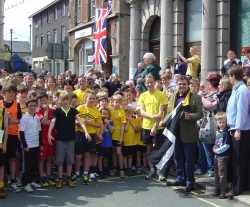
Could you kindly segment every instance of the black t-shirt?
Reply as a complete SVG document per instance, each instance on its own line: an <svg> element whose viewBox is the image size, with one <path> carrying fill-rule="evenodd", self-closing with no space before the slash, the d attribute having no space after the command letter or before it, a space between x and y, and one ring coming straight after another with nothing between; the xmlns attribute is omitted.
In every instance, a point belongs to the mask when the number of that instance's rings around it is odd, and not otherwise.
<svg viewBox="0 0 250 207"><path fill-rule="evenodd" d="M63 141L74 141L75 139L75 133L76 129L75 122L75 117L79 112L74 108L70 107L70 109L68 113L67 114L60 108L56 108L52 116L52 118L56 118L55 126L56 132L56 140Z"/></svg>
<svg viewBox="0 0 250 207"><path fill-rule="evenodd" d="M17 107L18 110L17 117L19 120L22 118L22 113L20 104L18 102ZM14 101L11 103L9 103L3 100L3 104L5 108L9 108L13 105Z"/></svg>
<svg viewBox="0 0 250 207"><path fill-rule="evenodd" d="M114 84L111 80L110 82L108 81L106 82L101 86L104 87L108 88L108 97L110 97L117 91L121 89L122 85L119 81L117 84Z"/></svg>

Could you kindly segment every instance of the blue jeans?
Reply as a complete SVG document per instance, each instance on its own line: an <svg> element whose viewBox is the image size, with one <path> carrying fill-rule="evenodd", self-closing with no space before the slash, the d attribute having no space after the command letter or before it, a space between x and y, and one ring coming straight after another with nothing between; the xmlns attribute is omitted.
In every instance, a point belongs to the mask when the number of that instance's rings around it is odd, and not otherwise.
<svg viewBox="0 0 250 207"><path fill-rule="evenodd" d="M214 156L215 156L213 152L213 148L214 144L210 144L202 143L203 145L206 156L207 164L207 173L214 174Z"/></svg>
<svg viewBox="0 0 250 207"><path fill-rule="evenodd" d="M207 161L205 152L202 142L197 142L197 143L199 150L199 165L198 170L201 172L206 173L207 171Z"/></svg>
<svg viewBox="0 0 250 207"><path fill-rule="evenodd" d="M177 176L176 181L181 183L185 183L188 185L194 185L195 181L194 177L195 163L195 156L196 142L194 143L183 143L180 137L176 137L176 139L174 153L175 158L176 162L176 174Z"/></svg>

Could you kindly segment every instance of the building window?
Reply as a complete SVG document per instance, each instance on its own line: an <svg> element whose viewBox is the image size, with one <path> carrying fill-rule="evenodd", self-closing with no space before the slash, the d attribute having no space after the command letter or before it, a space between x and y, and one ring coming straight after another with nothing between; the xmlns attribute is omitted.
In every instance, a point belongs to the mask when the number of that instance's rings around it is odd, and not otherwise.
<svg viewBox="0 0 250 207"><path fill-rule="evenodd" d="M38 28L38 23L37 18L34 18L34 28Z"/></svg>
<svg viewBox="0 0 250 207"><path fill-rule="evenodd" d="M65 16L66 10L66 6L65 1L62 1L62 6L61 15L62 17Z"/></svg>
<svg viewBox="0 0 250 207"><path fill-rule="evenodd" d="M54 30L54 43L57 43L57 30Z"/></svg>
<svg viewBox="0 0 250 207"><path fill-rule="evenodd" d="M81 22L81 12L82 14L81 9L81 0L77 0L77 23L80 22Z"/></svg>
<svg viewBox="0 0 250 207"><path fill-rule="evenodd" d="M41 25L42 27L44 23L43 22L43 13L41 13Z"/></svg>
<svg viewBox="0 0 250 207"><path fill-rule="evenodd" d="M48 8L47 13L47 23L50 23L50 10Z"/></svg>
<svg viewBox="0 0 250 207"><path fill-rule="evenodd" d="M57 20L57 6L55 6L54 9L54 20Z"/></svg>
<svg viewBox="0 0 250 207"><path fill-rule="evenodd" d="M38 45L38 36L36 36L35 39L35 46L37 49Z"/></svg>
<svg viewBox="0 0 250 207"><path fill-rule="evenodd" d="M47 32L47 43L50 43L50 32Z"/></svg>
<svg viewBox="0 0 250 207"><path fill-rule="evenodd" d="M61 28L61 40L62 42L65 41L65 27L63 25Z"/></svg>
<svg viewBox="0 0 250 207"><path fill-rule="evenodd" d="M92 19L94 17L95 13L95 0L90 0L89 5L90 5L89 14L90 15L89 18Z"/></svg>
<svg viewBox="0 0 250 207"><path fill-rule="evenodd" d="M42 33L41 35L41 47L43 47L44 46L43 35Z"/></svg>

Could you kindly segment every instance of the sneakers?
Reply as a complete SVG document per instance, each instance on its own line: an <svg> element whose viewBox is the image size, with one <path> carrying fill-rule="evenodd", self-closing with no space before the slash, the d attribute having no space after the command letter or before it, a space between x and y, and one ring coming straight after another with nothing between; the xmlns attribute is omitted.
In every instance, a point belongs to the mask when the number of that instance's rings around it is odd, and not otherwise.
<svg viewBox="0 0 250 207"><path fill-rule="evenodd" d="M138 168L136 172L137 176L138 175L142 174L142 169L140 168Z"/></svg>
<svg viewBox="0 0 250 207"><path fill-rule="evenodd" d="M48 187L49 185L45 179L44 180L40 180L40 185L43 187Z"/></svg>
<svg viewBox="0 0 250 207"><path fill-rule="evenodd" d="M193 173L196 175L202 175L207 173L205 172L203 172L198 169Z"/></svg>
<svg viewBox="0 0 250 207"><path fill-rule="evenodd" d="M117 169L112 169L114 170L111 170L110 174L111 176L115 176L117 173L118 172Z"/></svg>
<svg viewBox="0 0 250 207"><path fill-rule="evenodd" d="M50 186L55 186L57 184L50 179L46 179L46 183Z"/></svg>
<svg viewBox="0 0 250 207"><path fill-rule="evenodd" d="M7 175L7 184L11 184L11 176L9 175Z"/></svg>
<svg viewBox="0 0 250 207"><path fill-rule="evenodd" d="M89 177L90 180L92 181L96 181L95 173L91 173Z"/></svg>
<svg viewBox="0 0 250 207"><path fill-rule="evenodd" d="M75 187L75 185L72 181L71 179L68 179L66 182L69 187Z"/></svg>
<svg viewBox="0 0 250 207"><path fill-rule="evenodd" d="M100 179L100 175L96 173L94 173L96 180L99 180Z"/></svg>
<svg viewBox="0 0 250 207"><path fill-rule="evenodd" d="M16 186L18 187L22 187L23 186L21 180L21 178L20 177L16 177Z"/></svg>
<svg viewBox="0 0 250 207"><path fill-rule="evenodd" d="M10 184L10 190L15 193L19 193L20 191L17 187L15 183L11 183L13 184Z"/></svg>
<svg viewBox="0 0 250 207"><path fill-rule="evenodd" d="M151 171L150 169L150 173L149 171L148 175L146 175L145 179L148 179L149 180L155 177L155 171Z"/></svg>
<svg viewBox="0 0 250 207"><path fill-rule="evenodd" d="M56 184L56 188L61 188L63 184L63 180L59 180Z"/></svg>
<svg viewBox="0 0 250 207"><path fill-rule="evenodd" d="M31 187L36 188L40 188L41 186L41 185L34 182L31 182L30 186L31 184Z"/></svg>
<svg viewBox="0 0 250 207"><path fill-rule="evenodd" d="M31 186L31 184L27 184L24 188L25 191L29 193L33 192L34 191Z"/></svg>
<svg viewBox="0 0 250 207"><path fill-rule="evenodd" d="M5 198L6 198L6 194L2 188L0 190L0 199Z"/></svg>
<svg viewBox="0 0 250 207"><path fill-rule="evenodd" d="M80 176L76 175L77 174L72 174L71 179L73 183L77 183L76 182L81 180Z"/></svg>
<svg viewBox="0 0 250 207"><path fill-rule="evenodd" d="M158 181L166 181L166 178L165 177L162 173L158 172L160 173L156 173L156 178L157 176Z"/></svg>
<svg viewBox="0 0 250 207"><path fill-rule="evenodd" d="M125 174L123 170L121 170L120 173L120 177L123 178L125 177Z"/></svg>
<svg viewBox="0 0 250 207"><path fill-rule="evenodd" d="M84 175L83 178L83 183L81 184L85 185L89 185L89 176L88 175Z"/></svg>

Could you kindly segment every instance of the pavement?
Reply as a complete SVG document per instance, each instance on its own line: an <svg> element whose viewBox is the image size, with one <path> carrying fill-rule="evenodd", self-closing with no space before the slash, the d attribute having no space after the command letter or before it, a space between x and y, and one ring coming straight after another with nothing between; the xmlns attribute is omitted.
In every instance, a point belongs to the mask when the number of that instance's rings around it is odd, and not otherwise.
<svg viewBox="0 0 250 207"><path fill-rule="evenodd" d="M201 175L199 176L195 176L195 188L197 188L201 190L204 190L208 192L214 192L215 186L215 182L214 177L206 177L205 175ZM234 200L240 202L249 206L250 206L250 191L245 191L244 190L243 195L234 196ZM176 177L175 171L173 170L171 170L170 173L171 176ZM229 183L229 186L231 186L231 183Z"/></svg>

